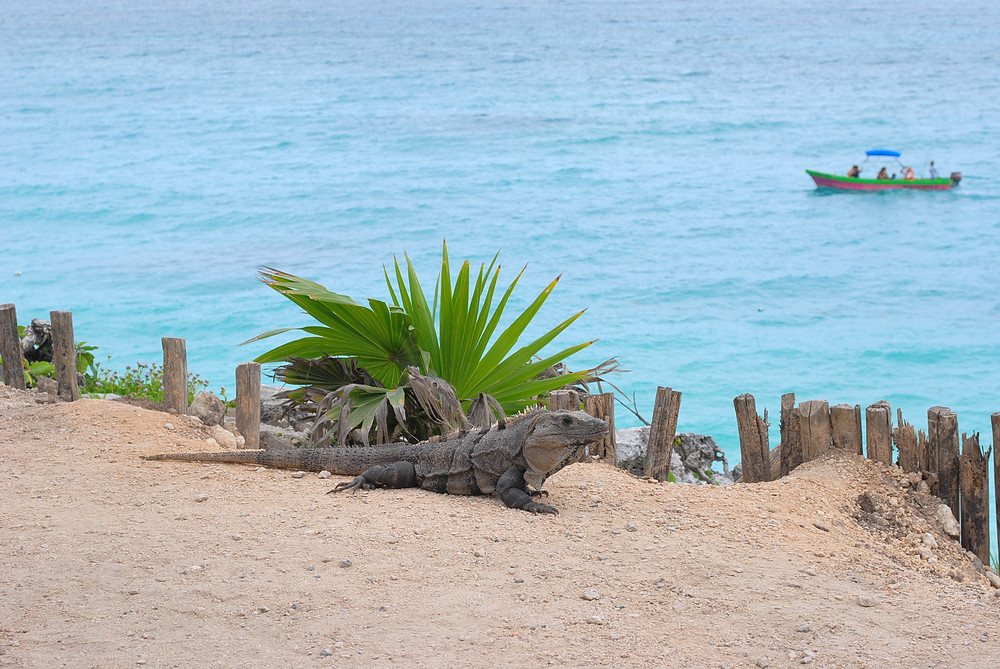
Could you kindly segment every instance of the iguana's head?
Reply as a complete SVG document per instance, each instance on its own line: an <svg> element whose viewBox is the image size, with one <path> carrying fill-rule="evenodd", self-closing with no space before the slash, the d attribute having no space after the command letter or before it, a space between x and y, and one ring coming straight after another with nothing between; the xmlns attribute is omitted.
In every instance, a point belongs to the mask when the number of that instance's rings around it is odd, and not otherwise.
<svg viewBox="0 0 1000 669"><path fill-rule="evenodd" d="M525 478L526 482L534 488L540 490L545 479L570 464L581 461L588 445L595 444L608 432L608 424L581 411L558 410L541 412L533 419L533 423L525 438L522 451L527 464Z"/></svg>

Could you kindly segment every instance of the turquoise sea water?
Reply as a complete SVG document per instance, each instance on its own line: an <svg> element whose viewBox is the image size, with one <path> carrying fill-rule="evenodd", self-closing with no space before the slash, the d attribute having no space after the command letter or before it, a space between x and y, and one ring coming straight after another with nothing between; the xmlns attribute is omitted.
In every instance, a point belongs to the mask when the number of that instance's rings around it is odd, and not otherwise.
<svg viewBox="0 0 1000 669"><path fill-rule="evenodd" d="M508 280L526 263L518 307L558 274L563 276L544 313L550 323L587 308L562 341L599 340L572 363L577 369L616 356L633 372L614 379L649 419L657 384L683 392L679 429L713 434L734 462L739 457L732 397L750 391L770 411L775 444L780 393L863 405L886 398L919 427L935 403L956 409L962 430L990 434L989 413L1000 410L1000 37L1000 10L995 2L841 2L836 8L789 0L677 2L346 1L297 0L72 2L65 0L10 0L0 13L0 302L15 302L22 322L57 309L73 310L77 337L113 355L111 367L160 358L160 336L186 337L190 369L232 393L234 366L269 348L236 344L275 327L308 324L294 307L254 279L259 264L286 269L358 298L386 296L381 267L406 251L432 285L445 237L453 257L487 263L499 249ZM831 194L815 190L804 169L844 172L870 148L896 148L921 174L933 158L943 173L963 171L961 188L945 193ZM619 410L619 426L638 423ZM885 163L866 163L866 176Z"/></svg>

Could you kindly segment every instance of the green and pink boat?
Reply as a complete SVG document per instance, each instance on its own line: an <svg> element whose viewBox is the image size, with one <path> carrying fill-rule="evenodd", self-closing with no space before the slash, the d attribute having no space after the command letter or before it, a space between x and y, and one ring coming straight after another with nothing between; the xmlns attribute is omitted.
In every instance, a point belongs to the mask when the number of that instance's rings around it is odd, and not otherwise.
<svg viewBox="0 0 1000 669"><path fill-rule="evenodd" d="M894 157L899 167L899 173L881 178L863 178L859 176L862 169L855 166L851 169L855 176L845 176L820 172L811 170L806 171L819 188L828 188L840 190L869 191L898 190L902 189L913 190L949 190L960 183L962 176L960 172L953 172L949 177L917 178L912 168L899 161L900 153L895 151L880 149L866 151L866 163L870 157Z"/></svg>

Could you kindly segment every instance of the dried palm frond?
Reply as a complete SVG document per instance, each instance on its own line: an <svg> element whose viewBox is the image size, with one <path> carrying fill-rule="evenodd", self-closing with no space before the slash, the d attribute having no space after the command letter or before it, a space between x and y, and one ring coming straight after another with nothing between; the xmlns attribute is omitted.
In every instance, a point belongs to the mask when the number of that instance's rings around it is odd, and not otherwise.
<svg viewBox="0 0 1000 669"><path fill-rule="evenodd" d="M485 427L490 425L498 419L502 420L506 418L506 414L501 404L492 396L481 392L471 404L468 410L467 415L469 421L473 427Z"/></svg>
<svg viewBox="0 0 1000 669"><path fill-rule="evenodd" d="M423 375L414 367L408 367L406 374L407 381L405 385L418 405L428 416L431 420L443 427L445 432L467 427L468 423L454 387L445 380L435 376Z"/></svg>

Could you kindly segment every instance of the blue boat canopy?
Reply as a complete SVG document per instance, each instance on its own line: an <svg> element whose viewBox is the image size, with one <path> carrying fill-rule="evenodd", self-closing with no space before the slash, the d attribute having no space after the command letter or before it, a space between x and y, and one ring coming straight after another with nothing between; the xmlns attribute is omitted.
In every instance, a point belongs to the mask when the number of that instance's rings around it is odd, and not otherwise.
<svg viewBox="0 0 1000 669"><path fill-rule="evenodd" d="M900 153L895 151L882 149L875 149L866 151L866 156L880 156L899 157L902 155Z"/></svg>

